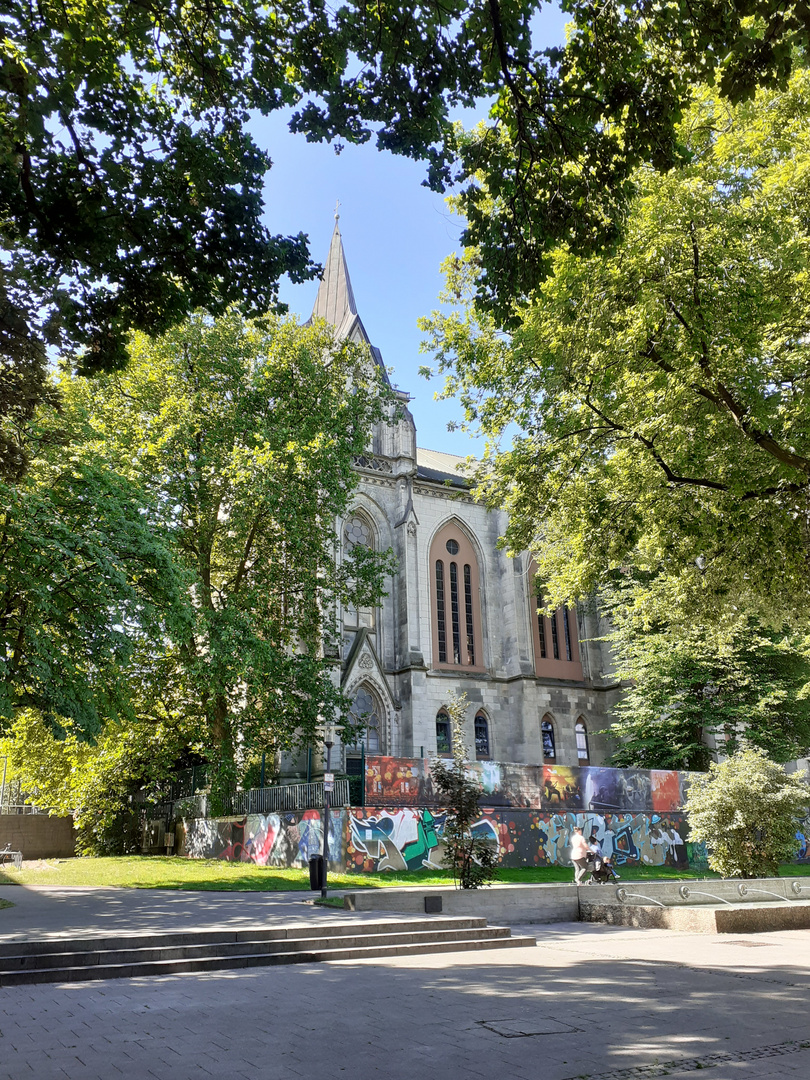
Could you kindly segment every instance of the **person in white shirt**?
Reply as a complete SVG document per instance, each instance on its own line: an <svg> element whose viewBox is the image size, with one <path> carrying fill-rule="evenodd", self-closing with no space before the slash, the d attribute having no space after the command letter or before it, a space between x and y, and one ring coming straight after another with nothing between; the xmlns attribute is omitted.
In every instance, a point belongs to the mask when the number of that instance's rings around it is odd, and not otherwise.
<svg viewBox="0 0 810 1080"><path fill-rule="evenodd" d="M574 827L571 842L571 856L575 869L575 884L579 885L582 884L584 876L588 871L588 864L587 859L589 851L589 847L582 833L581 827Z"/></svg>

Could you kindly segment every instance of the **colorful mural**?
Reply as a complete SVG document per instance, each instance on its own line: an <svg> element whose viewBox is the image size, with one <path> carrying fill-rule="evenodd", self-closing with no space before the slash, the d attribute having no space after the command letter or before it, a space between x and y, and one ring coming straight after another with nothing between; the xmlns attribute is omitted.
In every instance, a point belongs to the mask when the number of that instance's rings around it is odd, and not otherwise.
<svg viewBox="0 0 810 1080"><path fill-rule="evenodd" d="M310 810L298 813L246 815L240 818L194 819L185 823L185 836L179 852L193 858L213 858L281 867L307 867L310 856L323 853L323 829L320 810ZM345 861L346 809L335 809L330 815L329 842L328 850L330 867L340 871Z"/></svg>
<svg viewBox="0 0 810 1080"><path fill-rule="evenodd" d="M634 770L594 767L566 767L554 765L529 765L488 761L479 761L469 765L468 772L480 783L482 790L481 807L507 806L517 808L673 813L683 806L689 774L666 770ZM436 806L436 794L427 758L412 759L371 756L366 759L365 802L367 806Z"/></svg>
<svg viewBox="0 0 810 1080"><path fill-rule="evenodd" d="M689 841L687 823L681 810L691 774L662 770L625 770L595 767L532 766L484 761L469 767L482 786L481 811L473 831L498 847L499 862L505 867L570 866L572 828L581 826L586 836L596 833L603 851L617 865L680 866L704 871L708 866L705 845ZM428 760L375 757L366 758L366 806L334 810L330 818L329 868L384 872L442 868L446 810L438 806ZM323 851L321 810L301 812L187 821L180 853L190 857L226 859L280 867L306 867L310 857ZM796 830L798 861L810 862L810 817Z"/></svg>

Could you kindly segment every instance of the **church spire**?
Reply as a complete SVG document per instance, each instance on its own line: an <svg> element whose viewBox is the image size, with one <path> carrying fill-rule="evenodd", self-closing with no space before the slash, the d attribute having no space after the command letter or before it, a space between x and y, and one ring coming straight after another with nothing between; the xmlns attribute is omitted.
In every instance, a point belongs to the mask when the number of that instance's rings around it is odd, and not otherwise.
<svg viewBox="0 0 810 1080"><path fill-rule="evenodd" d="M385 381L391 385L380 350L372 345L358 313L346 263L338 221L339 215L336 208L334 230L326 263L313 310L309 322L321 317L335 328L337 339L364 343L369 346L372 357L382 370Z"/></svg>
<svg viewBox="0 0 810 1080"><path fill-rule="evenodd" d="M339 214L335 213L335 226L327 259L312 314L312 318L322 318L333 325L339 331L350 328L345 325L353 323L358 314L346 263L338 221Z"/></svg>

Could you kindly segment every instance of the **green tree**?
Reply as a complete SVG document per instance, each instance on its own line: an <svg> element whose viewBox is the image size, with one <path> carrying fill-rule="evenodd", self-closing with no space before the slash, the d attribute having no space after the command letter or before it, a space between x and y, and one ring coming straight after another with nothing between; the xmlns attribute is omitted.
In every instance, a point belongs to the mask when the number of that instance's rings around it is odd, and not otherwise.
<svg viewBox="0 0 810 1080"><path fill-rule="evenodd" d="M73 816L77 832L77 851L90 855L110 855L141 851L139 810L144 806L140 796L157 796L161 780L166 780L200 732L194 731L193 718L179 718L139 713L136 694L130 714L108 722L92 741L72 722L66 721L57 735L41 713L31 709L18 710L5 738L0 740L0 753L8 755L9 776L19 780L28 800L58 816Z"/></svg>
<svg viewBox="0 0 810 1080"><path fill-rule="evenodd" d="M121 365L129 328L160 332L199 306L216 313L235 301L254 314L274 304L278 275L311 272L304 237L272 237L261 223L261 183L272 162L245 130L249 112L294 108L290 127L312 139L376 140L379 148L426 159L434 188L484 170L496 211L491 214L474 181L465 190L471 241L486 253L490 288L503 298L533 288L548 238L575 237L587 244L615 227L630 172L641 160L668 167L680 156L675 123L697 77L714 77L732 99L747 95L755 85L784 81L809 34L804 3L682 1L662 6L573 0L565 6L575 26L565 49L546 49L532 39L532 20L542 5L535 0L373 7L360 0L335 7L292 0L270 7L248 0L191 5L171 0L79 0L68 5L49 0L33 5L12 0L0 12L0 240L6 253L0 282L0 339L58 343L77 352L86 369ZM495 98L488 125L461 137L449 119L455 106ZM32 361L42 375L42 348L34 349Z"/></svg>
<svg viewBox="0 0 810 1080"><path fill-rule="evenodd" d="M806 755L810 746L810 665L797 640L764 632L753 619L742 619L723 633L698 623L674 629L664 624L644 629L618 605L609 609L614 629L610 639L616 661L616 672L626 689L613 711L616 718L609 731L619 744L612 761L622 767L706 770L712 757L708 737L718 737L725 752L735 752L742 737L780 763Z"/></svg>
<svg viewBox="0 0 810 1080"><path fill-rule="evenodd" d="M763 750L744 745L735 754L719 764L711 763L709 776L694 778L689 789L685 810L689 824L691 840L704 842L708 846L710 867L725 876L749 878L778 875L779 864L794 859L797 849L796 833L798 824L806 815L810 797L810 788L804 779L796 775L787 775L781 766L769 760Z"/></svg>
<svg viewBox="0 0 810 1080"><path fill-rule="evenodd" d="M448 294L467 308L425 322L441 369L450 372L446 393L460 395L469 423L480 426L491 441L478 488L490 503L506 506L511 516L506 542L511 550L532 549L550 607L632 573L635 615L647 624L698 612L703 619L753 610L766 624L807 626L807 568L810 479L810 412L808 408L810 215L810 72L800 69L785 92L760 91L754 99L732 108L705 89L678 127L690 160L664 175L648 167L637 171L623 239L615 251L580 258L564 243L550 255L550 275L531 303L514 308L522 323L509 338L473 302L476 268L473 258L449 266ZM497 444L512 424L520 429L509 450Z"/></svg>
<svg viewBox="0 0 810 1080"><path fill-rule="evenodd" d="M439 760L431 763L431 773L441 804L448 809L442 839L445 846L444 865L452 872L455 883L463 889L475 889L488 884L497 878L497 847L483 837L476 837L473 832L473 825L480 815L478 801L481 794L481 785L468 774L467 767L470 750L465 740L464 721L469 702L465 694L452 698L446 709L451 721L453 761L451 765Z"/></svg>
<svg viewBox="0 0 810 1080"><path fill-rule="evenodd" d="M325 323L305 328L273 317L251 324L234 311L214 320L201 314L157 339L135 336L127 369L92 380L66 380L63 390L66 400L88 411L98 441L124 474L139 478L185 575L191 619L187 631L160 642L151 666L163 671L181 707L196 718L198 738L215 767L214 794L226 792L237 781L239 765L250 752L275 751L314 741L319 726L331 721L345 727L342 698L331 677L337 645L333 614L338 600L366 606L377 601L392 565L389 556L358 547L341 559L334 521L347 510L355 482L353 459L366 448L372 422L382 419L389 406L379 370L361 347L336 341Z"/></svg>
<svg viewBox="0 0 810 1080"><path fill-rule="evenodd" d="M104 446L89 443L91 434L81 410L56 409L41 404L25 427L23 444L31 466L17 485L0 481L0 734L21 709L35 709L56 732L66 723L80 737L92 738L106 723L130 716L132 658L151 642L177 632L188 620L183 583L156 514L151 513L149 500L141 485L117 472Z"/></svg>

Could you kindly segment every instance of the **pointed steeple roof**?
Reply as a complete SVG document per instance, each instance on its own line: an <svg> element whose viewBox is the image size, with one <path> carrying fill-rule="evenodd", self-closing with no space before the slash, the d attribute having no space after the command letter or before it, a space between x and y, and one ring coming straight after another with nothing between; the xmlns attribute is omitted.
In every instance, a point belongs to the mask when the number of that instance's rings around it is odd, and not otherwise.
<svg viewBox="0 0 810 1080"><path fill-rule="evenodd" d="M345 258L337 216L327 259L312 314L312 318L323 318L340 330L346 320L357 317L357 310Z"/></svg>
<svg viewBox="0 0 810 1080"><path fill-rule="evenodd" d="M358 313L349 276L336 212L334 230L327 259L310 320L322 318L334 326L339 338L369 345L373 358L383 371L386 382L390 382L380 350L372 345Z"/></svg>

